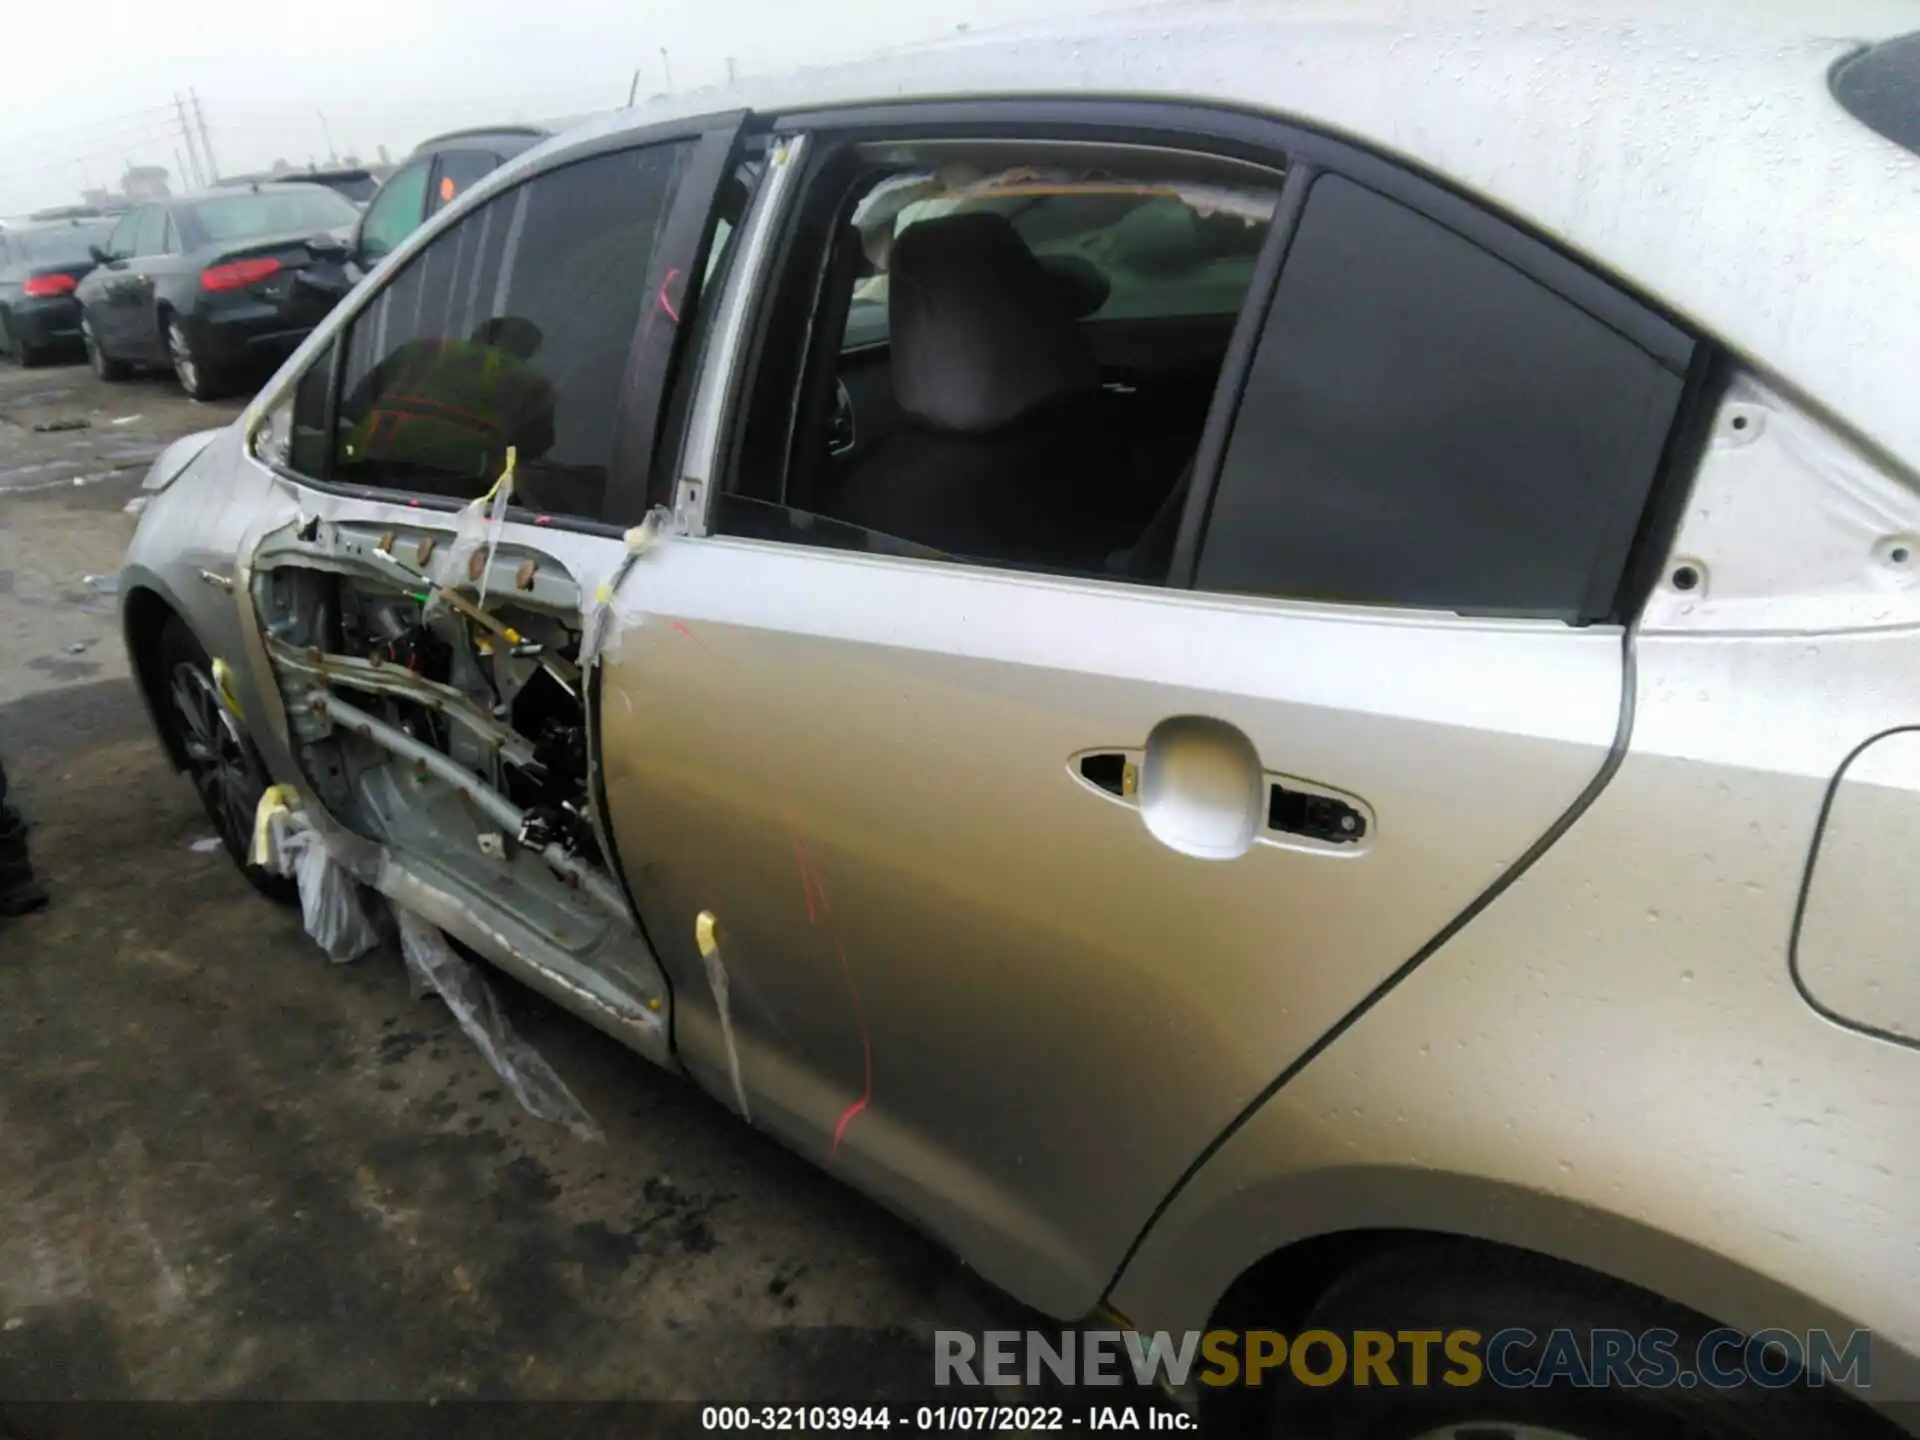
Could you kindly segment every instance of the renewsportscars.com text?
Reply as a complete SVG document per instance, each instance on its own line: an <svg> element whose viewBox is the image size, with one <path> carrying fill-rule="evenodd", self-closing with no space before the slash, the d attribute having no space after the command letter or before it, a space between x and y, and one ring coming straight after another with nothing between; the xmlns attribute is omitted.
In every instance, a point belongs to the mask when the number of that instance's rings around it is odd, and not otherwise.
<svg viewBox="0 0 1920 1440"><path fill-rule="evenodd" d="M1092 1330L1047 1334L1035 1331L935 1332L934 1381L938 1386L1071 1385L1259 1386L1282 1381L1304 1385L1539 1388L1677 1388L1710 1391L1871 1384L1871 1333L1765 1330L1750 1335L1723 1327L1690 1342L1671 1329L1530 1330L1516 1327L1485 1334L1469 1329L1306 1331L1290 1336L1276 1331L1153 1332Z"/></svg>

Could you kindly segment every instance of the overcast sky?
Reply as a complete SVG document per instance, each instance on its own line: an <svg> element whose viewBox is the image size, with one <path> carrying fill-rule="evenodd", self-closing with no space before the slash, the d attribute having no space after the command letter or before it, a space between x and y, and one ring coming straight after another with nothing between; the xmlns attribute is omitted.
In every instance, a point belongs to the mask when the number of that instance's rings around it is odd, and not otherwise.
<svg viewBox="0 0 1920 1440"><path fill-rule="evenodd" d="M675 90L723 81L729 55L744 76L824 62L951 33L960 23L976 28L1112 6L1111 0L323 0L305 5L266 0L194 0L178 7L120 0L59 3L10 6L3 45L11 60L0 93L0 215L77 200L84 182L115 185L127 163L163 165L185 189L187 157L173 108L174 92L198 91L217 163L227 173L326 159L329 148L371 159L382 142L395 158L434 130L499 120L553 118L623 104L636 68L642 97L669 88L659 49L666 48Z"/></svg>

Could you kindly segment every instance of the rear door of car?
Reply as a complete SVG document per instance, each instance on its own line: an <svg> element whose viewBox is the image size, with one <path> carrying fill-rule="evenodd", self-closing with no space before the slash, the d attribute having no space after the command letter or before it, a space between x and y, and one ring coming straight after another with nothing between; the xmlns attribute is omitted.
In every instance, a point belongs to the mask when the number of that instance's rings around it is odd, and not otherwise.
<svg viewBox="0 0 1920 1440"><path fill-rule="evenodd" d="M110 263L100 268L99 298L90 309L91 322L104 348L117 358L130 358L138 352L138 337L133 333L143 279L138 267L138 254L148 215L159 207L140 206L122 218L107 244Z"/></svg>
<svg viewBox="0 0 1920 1440"><path fill-rule="evenodd" d="M1589 271L1452 194L1342 145L1263 122L1181 107L1004 103L832 116L875 143L917 126L1169 145L1267 161L1287 177L1194 461L1167 585L989 568L835 545L815 516L731 504L724 457L740 405L776 383L745 356L789 230L800 165L777 165L743 243L691 428L679 497L690 532L637 564L619 600L634 620L603 681L603 749L615 834L656 946L671 971L714 978L675 1002L682 1061L768 1128L922 1220L990 1279L1053 1314L1091 1307L1152 1211L1205 1146L1513 876L1600 785L1622 735L1625 637L1614 603L1690 360L1690 339Z"/></svg>

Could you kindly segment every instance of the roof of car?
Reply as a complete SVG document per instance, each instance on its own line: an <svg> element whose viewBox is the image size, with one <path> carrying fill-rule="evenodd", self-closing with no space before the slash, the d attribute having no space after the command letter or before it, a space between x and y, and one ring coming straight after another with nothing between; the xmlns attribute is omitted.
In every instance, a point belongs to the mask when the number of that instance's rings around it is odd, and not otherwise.
<svg viewBox="0 0 1920 1440"><path fill-rule="evenodd" d="M122 217L104 212L84 215L53 217L33 216L0 221L0 228L10 233L34 233L66 229L88 229L115 222Z"/></svg>
<svg viewBox="0 0 1920 1440"><path fill-rule="evenodd" d="M272 193L279 193L284 186L291 185L306 189L336 194L330 187L316 182L313 177L305 174L283 180L276 178L215 186L166 197L166 203L194 202L241 195L265 193L264 187L270 185L276 187Z"/></svg>
<svg viewBox="0 0 1920 1440"><path fill-rule="evenodd" d="M1437 171L1611 270L1831 411L1911 468L1920 469L1920 404L1913 399L1912 364L1920 339L1920 159L1848 115L1828 89L1829 70L1860 47L1916 28L1912 0L1688 0L1527 0L1514 6L1418 4L1405 0L1249 0L1163 4L996 34L985 32L763 82L666 97L572 130L554 146L685 116L747 108L767 113L867 101L991 94L1095 94L1196 99L1266 111L1349 136Z"/></svg>
<svg viewBox="0 0 1920 1440"><path fill-rule="evenodd" d="M363 167L340 167L334 168L291 173L269 177L272 183L283 184L313 183L323 185L330 180L357 180L374 178L371 171Z"/></svg>
<svg viewBox="0 0 1920 1440"><path fill-rule="evenodd" d="M516 150L528 148L553 134L553 130L543 126L519 124L507 124L466 128L443 133L422 141L410 152L410 158L448 147L453 141L479 142L484 140L502 142Z"/></svg>

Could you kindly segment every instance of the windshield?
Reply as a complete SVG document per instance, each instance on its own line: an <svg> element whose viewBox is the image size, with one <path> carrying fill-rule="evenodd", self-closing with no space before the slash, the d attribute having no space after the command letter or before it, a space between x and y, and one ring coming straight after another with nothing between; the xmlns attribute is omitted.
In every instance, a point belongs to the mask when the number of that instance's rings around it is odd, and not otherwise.
<svg viewBox="0 0 1920 1440"><path fill-rule="evenodd" d="M290 189L240 194L197 202L187 208L195 223L211 243L224 244L278 234L332 230L353 225L360 214L348 200L328 188Z"/></svg>
<svg viewBox="0 0 1920 1440"><path fill-rule="evenodd" d="M89 245L103 245L114 224L111 219L77 225L63 225L40 230L21 230L10 232L9 239L29 264L46 265L83 261L89 259Z"/></svg>

